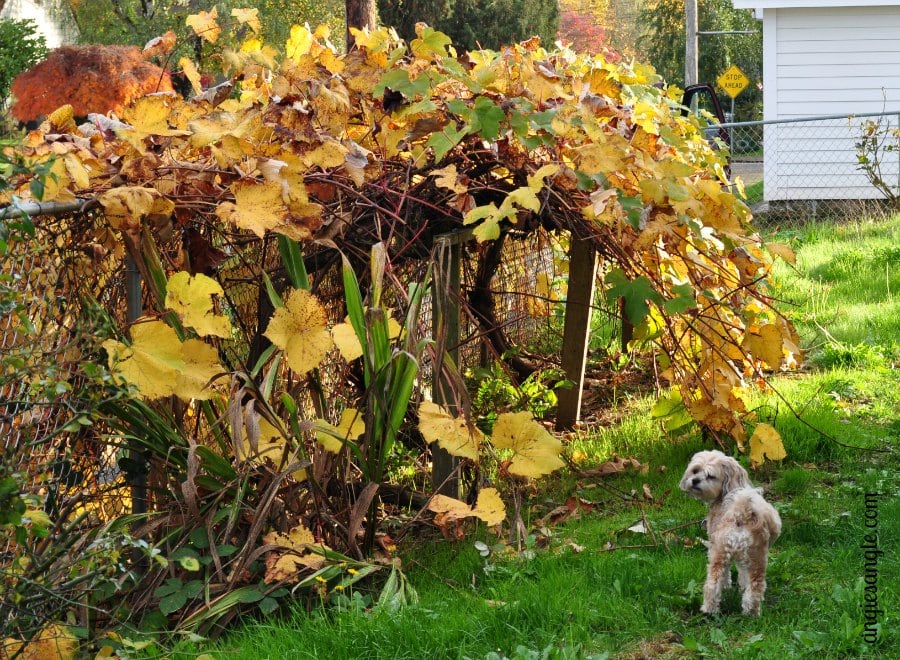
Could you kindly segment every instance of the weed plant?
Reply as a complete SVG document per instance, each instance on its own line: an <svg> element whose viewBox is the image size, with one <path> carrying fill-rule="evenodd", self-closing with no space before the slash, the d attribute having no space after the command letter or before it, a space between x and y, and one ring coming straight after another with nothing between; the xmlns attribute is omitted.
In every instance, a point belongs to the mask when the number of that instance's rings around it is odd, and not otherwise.
<svg viewBox="0 0 900 660"><path fill-rule="evenodd" d="M633 401L628 415L615 427L586 429L571 436L566 450L577 469L537 484L526 521L533 532L524 552L514 553L488 529L473 529L464 540L445 541L435 533L406 542L398 553L420 599L417 605L391 612L377 606L377 589L323 595L322 608L284 613L281 618L248 624L213 647L190 645L176 651L175 658L206 652L217 658L466 658L490 660L537 658L652 658L897 657L900 592L900 500L895 455L900 439L900 375L897 245L900 217L889 221L806 227L779 236L797 247L797 266L780 265L776 272L778 294L799 325L811 359L804 371L772 378L776 392L760 394L752 404L759 420L775 424L784 439L788 458L750 472L780 512L785 525L770 558L766 598L761 618L742 617L736 589L727 594L721 615L710 617L699 613L706 560L700 524L706 509L677 490L678 479L693 452L712 444L695 433L665 438L650 414L650 398ZM873 645L864 640L865 560L861 546L872 530L865 515L874 500L880 556L877 564L878 638ZM635 458L639 465L606 477L594 470L615 455ZM578 512L554 525L551 512L567 500Z"/></svg>

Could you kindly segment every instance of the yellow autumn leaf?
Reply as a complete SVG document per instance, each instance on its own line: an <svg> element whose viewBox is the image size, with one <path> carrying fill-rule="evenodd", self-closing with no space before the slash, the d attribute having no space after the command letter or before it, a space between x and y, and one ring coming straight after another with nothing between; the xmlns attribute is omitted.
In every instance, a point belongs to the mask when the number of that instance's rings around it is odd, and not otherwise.
<svg viewBox="0 0 900 660"><path fill-rule="evenodd" d="M150 215L171 215L174 210L174 203L163 197L156 189L130 186L111 188L99 195L98 200L105 210L105 214L118 229L118 223L129 224Z"/></svg>
<svg viewBox="0 0 900 660"><path fill-rule="evenodd" d="M751 328L747 333L745 343L754 358L764 361L771 369L776 371L780 369L783 355L783 344L781 332L778 326L774 324L768 324L755 328Z"/></svg>
<svg viewBox="0 0 900 660"><path fill-rule="evenodd" d="M444 522L450 522L469 517L477 517L491 526L499 525L506 517L505 506L495 488L484 488L480 492L474 507L470 507L467 503L457 499L438 494L434 495L427 508L440 515Z"/></svg>
<svg viewBox="0 0 900 660"><path fill-rule="evenodd" d="M309 53L313 42L313 36L308 27L294 24L291 28L289 38L286 44L286 56L296 61L301 57Z"/></svg>
<svg viewBox="0 0 900 660"><path fill-rule="evenodd" d="M759 423L756 427L749 441L750 449L750 459L753 466L755 467L764 463L766 459L776 461L784 459L787 455L780 435L774 427L765 423Z"/></svg>
<svg viewBox="0 0 900 660"><path fill-rule="evenodd" d="M17 657L23 660L73 660L76 656L78 649L78 640L68 626L58 623L49 623L42 628L29 642L23 649L21 641L7 638L0 645L0 657L7 658Z"/></svg>
<svg viewBox="0 0 900 660"><path fill-rule="evenodd" d="M551 435L543 426L534 420L531 412L523 411L515 413L504 413L498 416L491 439L492 443L496 448L512 450L513 454L509 468L511 474L526 477L540 477L564 466L563 462L559 457L562 447L560 440Z"/></svg>
<svg viewBox="0 0 900 660"><path fill-rule="evenodd" d="M77 127L74 118L74 111L73 106L69 104L65 104L55 110L47 117L47 121L50 125L53 132L58 133L74 133Z"/></svg>
<svg viewBox="0 0 900 660"><path fill-rule="evenodd" d="M322 555L311 551L312 547L327 547L322 544L316 542L312 532L301 524L291 530L287 534L275 531L270 532L263 537L263 544L276 546L287 551L284 552L270 552L266 558L266 570L264 579L267 584L284 581L291 581L296 580L304 569L316 570L324 564L325 559Z"/></svg>
<svg viewBox="0 0 900 660"><path fill-rule="evenodd" d="M157 320L144 323L137 323L131 328L132 341L130 345L108 339L103 345L107 352L110 369L130 384L135 386L143 397L151 400L174 395L186 400L211 398L215 391L207 385L211 379L224 372L215 349L199 340L193 339L182 344L173 329L162 321Z"/></svg>
<svg viewBox="0 0 900 660"><path fill-rule="evenodd" d="M131 327L132 342L129 346L111 339L102 343L108 354L110 369L119 375L127 382L136 386L142 396L148 399L155 399L173 395L174 385L179 373L185 368L181 344L174 330L162 321L157 320L145 323L137 323Z"/></svg>
<svg viewBox="0 0 900 660"><path fill-rule="evenodd" d="M357 440L365 433L365 424L362 416L358 410L353 408L348 408L343 411L339 424L335 426L323 420L317 420L316 440L329 452L338 453L342 450L347 440Z"/></svg>
<svg viewBox="0 0 900 660"><path fill-rule="evenodd" d="M352 325L346 318L344 322L334 325L331 330L332 338L336 347L338 348L343 358L348 362L357 359L363 355L363 350L358 337ZM399 323L393 316L388 316L388 338L392 340L396 339L402 335L403 331L402 327Z"/></svg>
<svg viewBox="0 0 900 660"><path fill-rule="evenodd" d="M268 459L277 466L284 455L287 442L279 430L270 423L250 406L243 411L244 432L241 437L241 442L238 448L238 458L243 461L249 461L261 465Z"/></svg>
<svg viewBox="0 0 900 660"><path fill-rule="evenodd" d="M348 322L343 322L333 326L331 330L332 338L343 358L348 362L355 360L363 355L362 347L358 337L352 325Z"/></svg>
<svg viewBox="0 0 900 660"><path fill-rule="evenodd" d="M796 264L796 256L791 247L786 244L777 242L769 242L765 244L768 251L773 255L780 257L786 262L792 264Z"/></svg>
<svg viewBox="0 0 900 660"><path fill-rule="evenodd" d="M453 417L443 408L437 404L429 401L423 401L419 407L419 421L418 428L427 442L435 442L443 449L452 455L473 460L477 462L480 456L480 447L483 440L483 435L477 428L469 425L464 417Z"/></svg>
<svg viewBox="0 0 900 660"><path fill-rule="evenodd" d="M176 380L173 393L183 400L188 401L193 399L202 400L210 399L216 393L209 382L226 371L219 361L218 352L214 347L198 339L188 339L182 345L182 356L185 365L184 370L179 373Z"/></svg>
<svg viewBox="0 0 900 660"><path fill-rule="evenodd" d="M537 191L544 187L544 178L551 175L556 174L559 170L560 165L553 163L544 165L535 172L527 177L528 188Z"/></svg>
<svg viewBox="0 0 900 660"><path fill-rule="evenodd" d="M218 16L217 8L214 6L210 12L201 11L196 14L189 15L184 23L188 26L192 28L195 34L211 43L215 43L221 34L221 29L217 22Z"/></svg>
<svg viewBox="0 0 900 660"><path fill-rule="evenodd" d="M181 57L178 63L178 65L184 75L189 81L195 94L199 95L202 93L201 76L194 62L189 57Z"/></svg>
<svg viewBox="0 0 900 660"><path fill-rule="evenodd" d="M623 151L621 145L609 142L587 144L575 150L577 166L579 170L586 174L605 174L621 170L625 167L623 157L627 152Z"/></svg>
<svg viewBox="0 0 900 660"><path fill-rule="evenodd" d="M124 139L130 135L140 140L150 135L163 136L171 136L188 135L185 131L171 128L169 122L174 110L181 102L176 96L160 94L139 97L123 110L122 119L128 126L117 128L115 133ZM135 147L134 142L130 141Z"/></svg>
<svg viewBox="0 0 900 660"><path fill-rule="evenodd" d="M224 202L219 205L216 211L216 216L237 226L254 232L261 239L265 232L285 223L288 213L282 197L282 185L275 182L258 183L250 182L236 182L230 187L235 199L234 203Z"/></svg>
<svg viewBox="0 0 900 660"><path fill-rule="evenodd" d="M203 274L192 275L185 271L179 271L169 278L165 303L166 307L173 310L186 325L193 328L199 336L209 336L228 337L231 333L231 325L229 319L214 309L212 296L224 296L224 291L216 281Z"/></svg>
<svg viewBox="0 0 900 660"><path fill-rule="evenodd" d="M231 10L231 16L237 19L239 23L248 25L252 29L254 33L259 33L261 29L261 24L259 16L259 10L256 8L235 8Z"/></svg>
<svg viewBox="0 0 900 660"><path fill-rule="evenodd" d="M298 374L304 374L319 365L333 344L332 338L327 328L327 317L324 309L316 297L306 290L296 289L291 291L283 307L276 309L264 335L285 352L289 366Z"/></svg>
<svg viewBox="0 0 900 660"><path fill-rule="evenodd" d="M450 164L443 168L433 170L428 176L435 176L435 185L439 187L447 189L455 193L460 194L466 193L468 189L467 185L460 181L460 178L455 164Z"/></svg>

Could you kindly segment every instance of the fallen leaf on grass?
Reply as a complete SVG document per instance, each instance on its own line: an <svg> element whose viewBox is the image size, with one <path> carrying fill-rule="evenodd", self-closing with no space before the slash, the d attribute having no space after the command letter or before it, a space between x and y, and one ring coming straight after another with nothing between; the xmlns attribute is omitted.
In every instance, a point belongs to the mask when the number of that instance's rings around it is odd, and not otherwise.
<svg viewBox="0 0 900 660"><path fill-rule="evenodd" d="M640 470L646 468L640 462L633 458L622 459L614 455L613 458L591 469L578 472L579 477L586 478L603 477L619 473L629 468Z"/></svg>

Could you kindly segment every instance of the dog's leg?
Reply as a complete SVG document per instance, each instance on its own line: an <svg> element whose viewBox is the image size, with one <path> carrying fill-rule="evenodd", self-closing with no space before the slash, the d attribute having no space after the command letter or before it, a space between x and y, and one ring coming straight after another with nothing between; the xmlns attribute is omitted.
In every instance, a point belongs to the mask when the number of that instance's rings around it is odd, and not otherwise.
<svg viewBox="0 0 900 660"><path fill-rule="evenodd" d="M742 586L742 610L745 615L759 616L760 610L766 587L767 548L763 547L756 552L751 553L747 561L746 575L745 580L746 584Z"/></svg>
<svg viewBox="0 0 900 660"><path fill-rule="evenodd" d="M748 564L746 558L745 558L737 562L738 574L738 583L741 593L743 593L747 590L748 580Z"/></svg>
<svg viewBox="0 0 900 660"><path fill-rule="evenodd" d="M725 577L730 569L730 563L726 554L719 549L716 543L712 543L710 547L706 582L704 586L704 601L700 611L708 614L718 612L720 603L722 589L725 582Z"/></svg>

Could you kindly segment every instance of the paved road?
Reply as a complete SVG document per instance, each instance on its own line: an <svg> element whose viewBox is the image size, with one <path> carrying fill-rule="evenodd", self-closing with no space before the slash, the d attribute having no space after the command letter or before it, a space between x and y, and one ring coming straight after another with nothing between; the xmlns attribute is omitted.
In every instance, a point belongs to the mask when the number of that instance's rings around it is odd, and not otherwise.
<svg viewBox="0 0 900 660"><path fill-rule="evenodd" d="M732 177L741 177L746 187L762 180L763 176L763 165L762 161L745 161L743 162L732 162L731 168L732 170Z"/></svg>

